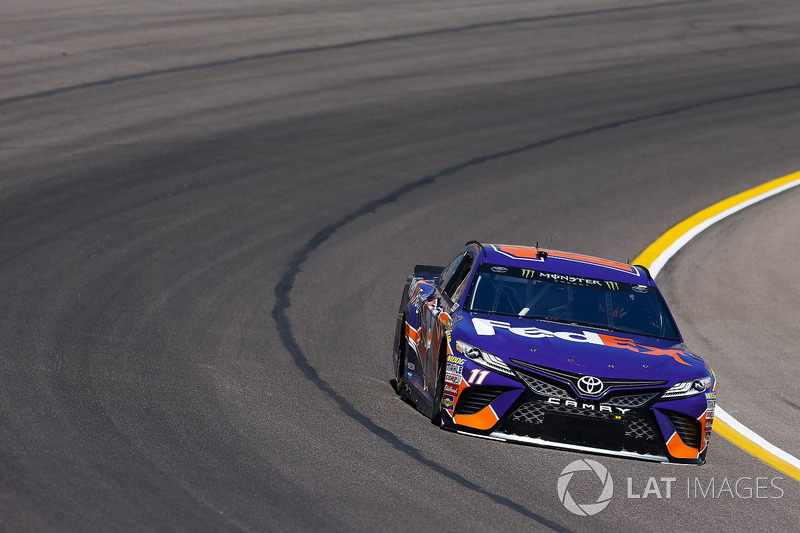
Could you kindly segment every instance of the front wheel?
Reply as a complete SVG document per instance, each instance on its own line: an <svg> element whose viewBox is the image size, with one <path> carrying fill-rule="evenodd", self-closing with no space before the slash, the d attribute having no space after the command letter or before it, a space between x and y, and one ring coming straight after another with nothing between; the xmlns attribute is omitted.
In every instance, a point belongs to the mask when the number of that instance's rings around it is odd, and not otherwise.
<svg viewBox="0 0 800 533"><path fill-rule="evenodd" d="M442 426L442 415L445 369L445 356L440 352L437 366L436 381L436 385L433 400L433 409L431 419L432 423L437 426Z"/></svg>
<svg viewBox="0 0 800 533"><path fill-rule="evenodd" d="M407 348L405 339L405 335L401 331L398 349L398 356L395 371L395 391L399 396L404 397L403 391L405 387L406 357L406 350Z"/></svg>

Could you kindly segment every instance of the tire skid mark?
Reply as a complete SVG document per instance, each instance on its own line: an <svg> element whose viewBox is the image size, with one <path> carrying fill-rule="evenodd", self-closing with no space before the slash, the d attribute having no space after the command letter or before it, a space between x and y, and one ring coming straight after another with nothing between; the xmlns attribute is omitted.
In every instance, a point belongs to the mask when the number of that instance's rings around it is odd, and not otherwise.
<svg viewBox="0 0 800 533"><path fill-rule="evenodd" d="M360 411L320 376L316 368L311 364L295 338L288 314L291 303L291 293L298 273L311 254L334 235L337 231L363 216L374 212L382 206L397 202L402 196L433 183L440 179L482 164L525 153L551 144L642 122L684 113L717 104L800 89L800 84L720 98L669 109L654 113L607 123L582 130L578 130L511 149L477 157L443 169L397 188L383 197L369 202L335 222L321 229L297 251L287 265L274 289L276 300L272 313L282 343L292 357L295 364L312 383L332 398L345 415L349 417L402 453L467 488L488 497L497 503L515 511L557 531L570 531L505 497L495 494L424 456L421 451L405 443L396 435L387 429L380 426Z"/></svg>
<svg viewBox="0 0 800 533"><path fill-rule="evenodd" d="M638 11L692 4L698 4L697 0L678 0L678 1L595 10L502 20L466 25L363 39L328 45L295 48L189 65L178 66L124 75L68 86L0 99L0 107L15 103L51 97L83 90L169 75L217 68L290 56L341 50L434 36L460 33L491 28L502 27L563 19Z"/></svg>

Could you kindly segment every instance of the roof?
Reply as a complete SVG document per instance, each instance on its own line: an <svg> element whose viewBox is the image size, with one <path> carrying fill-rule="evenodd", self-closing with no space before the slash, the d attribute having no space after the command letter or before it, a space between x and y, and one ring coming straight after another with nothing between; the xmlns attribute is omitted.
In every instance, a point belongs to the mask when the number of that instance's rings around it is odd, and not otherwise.
<svg viewBox="0 0 800 533"><path fill-rule="evenodd" d="M485 244L486 258L481 252L478 257L487 262L500 264L522 268L531 268L572 275L603 279L622 282L650 285L651 281L644 268L612 260L575 253L555 250L545 251L532 246L497 244Z"/></svg>

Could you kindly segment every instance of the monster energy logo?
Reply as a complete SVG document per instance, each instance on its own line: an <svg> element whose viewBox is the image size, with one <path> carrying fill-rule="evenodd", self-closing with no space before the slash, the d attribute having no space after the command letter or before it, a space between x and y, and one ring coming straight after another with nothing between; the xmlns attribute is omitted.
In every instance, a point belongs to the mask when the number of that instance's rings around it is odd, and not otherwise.
<svg viewBox="0 0 800 533"><path fill-rule="evenodd" d="M616 291L620 290L619 284L617 282L609 281L605 281L604 283L609 290Z"/></svg>
<svg viewBox="0 0 800 533"><path fill-rule="evenodd" d="M523 269L521 269L522 276L526 278L533 278L536 272L535 270Z"/></svg>

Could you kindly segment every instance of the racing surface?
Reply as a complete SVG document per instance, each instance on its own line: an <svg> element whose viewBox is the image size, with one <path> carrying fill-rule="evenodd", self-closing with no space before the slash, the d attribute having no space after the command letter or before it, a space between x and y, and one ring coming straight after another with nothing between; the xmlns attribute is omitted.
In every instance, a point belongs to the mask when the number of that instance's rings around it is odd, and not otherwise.
<svg viewBox="0 0 800 533"><path fill-rule="evenodd" d="M672 225L723 198L800 169L800 9L793 0L740 1L559 0L529 1L437 0L422 2L197 0L124 3L7 0L0 7L0 388L0 529L5 531L432 530L646 531L718 529L785 530L800 520L800 484L716 436L704 467L678 467L499 443L443 432L395 396L390 383L392 338L403 281L416 263L444 264L469 240L535 244L625 260L634 257ZM705 357L720 378L719 404L746 425L793 455L800 454L796 306L800 191L788 191L714 226L677 255L658 278L691 349ZM615 495L605 510L591 517L574 516L559 501L555 485L564 466L582 457L602 462L614 478ZM575 479L573 497L592 504L600 489ZM653 477L662 497L639 498ZM716 488L706 497L694 490L696 480ZM747 477L735 495L719 488ZM675 478L669 499L662 478Z"/></svg>

